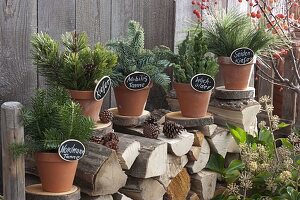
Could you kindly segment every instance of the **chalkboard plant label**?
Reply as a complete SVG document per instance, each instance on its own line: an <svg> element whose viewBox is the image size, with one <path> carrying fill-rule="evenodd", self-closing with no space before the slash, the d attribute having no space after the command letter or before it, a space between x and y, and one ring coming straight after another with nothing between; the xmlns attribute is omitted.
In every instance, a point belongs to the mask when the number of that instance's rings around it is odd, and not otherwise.
<svg viewBox="0 0 300 200"><path fill-rule="evenodd" d="M94 96L95 100L99 101L103 99L107 94L111 87L111 80L109 76L104 76L97 84L94 90Z"/></svg>
<svg viewBox="0 0 300 200"><path fill-rule="evenodd" d="M70 139L61 143L61 144L58 150L58 153L61 158L66 161L73 161L81 159L84 156L85 152L85 147L80 141L72 139Z"/></svg>
<svg viewBox="0 0 300 200"><path fill-rule="evenodd" d="M210 75L204 74L198 74L193 77L192 78L190 82L192 88L197 91L200 92L207 92L213 89L215 85L215 81L214 80Z"/></svg>
<svg viewBox="0 0 300 200"><path fill-rule="evenodd" d="M230 58L232 62L238 65L245 65L251 63L254 57L254 51L248 48L244 47L243 48L239 48L235 50L231 53Z"/></svg>
<svg viewBox="0 0 300 200"><path fill-rule="evenodd" d="M141 90L149 86L151 80L149 75L143 72L135 72L130 74L124 79L124 83L125 87L129 89L130 90Z"/></svg>

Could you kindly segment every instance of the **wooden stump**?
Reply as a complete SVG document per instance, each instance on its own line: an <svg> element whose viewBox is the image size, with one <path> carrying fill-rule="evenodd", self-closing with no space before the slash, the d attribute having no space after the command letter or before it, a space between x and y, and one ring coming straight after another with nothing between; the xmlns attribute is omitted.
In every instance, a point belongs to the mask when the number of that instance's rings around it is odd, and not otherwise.
<svg viewBox="0 0 300 200"><path fill-rule="evenodd" d="M185 130L186 131L182 131L182 133L176 138L170 139L172 138L168 138L161 134L159 135L158 139L167 143L168 145L168 152L177 156L182 156L186 154L190 149L191 148L194 141L194 136L193 134L188 132Z"/></svg>
<svg viewBox="0 0 300 200"><path fill-rule="evenodd" d="M93 133L93 135L105 134L113 131L112 126L112 122L108 122L110 123L96 123Z"/></svg>
<svg viewBox="0 0 300 200"><path fill-rule="evenodd" d="M247 89L243 90L226 90L224 86L220 86L215 88L215 92L214 97L220 99L253 99L255 96L255 88L253 87L248 87Z"/></svg>
<svg viewBox="0 0 300 200"><path fill-rule="evenodd" d="M80 160L78 165L76 174L75 181L80 187L83 192L91 196L95 196L111 194L116 193L119 189L125 185L127 177L123 171L119 163L118 158L115 151L108 148L102 145L90 142L85 144L86 148L86 153L84 157Z"/></svg>
<svg viewBox="0 0 300 200"><path fill-rule="evenodd" d="M210 153L210 148L208 143L206 139L204 139L201 146L201 150L199 156L196 161L192 162L190 162L186 165L186 169L187 167L189 173L192 174L200 172L203 168L204 169L209 159Z"/></svg>
<svg viewBox="0 0 300 200"><path fill-rule="evenodd" d="M165 173L167 168L167 145L166 143L159 140L136 136L123 134L122 137L123 137L140 142L141 146L140 153L127 173L130 175L134 177L141 178L148 178L152 177L159 176ZM118 133L118 135L120 134L122 133Z"/></svg>
<svg viewBox="0 0 300 200"><path fill-rule="evenodd" d="M67 192L57 193L46 192L42 190L42 188L41 184L34 184L36 185L31 185L26 187L26 200L78 200L81 198L80 194L80 190L78 187L74 186L73 186L71 190Z"/></svg>
<svg viewBox="0 0 300 200"><path fill-rule="evenodd" d="M185 168L181 170L181 172L177 174L177 176L173 178L167 189L167 195L169 199L176 200L182 200L186 199L187 196L189 191L190 191L190 177L186 169Z"/></svg>
<svg viewBox="0 0 300 200"><path fill-rule="evenodd" d="M120 189L120 192L131 198L135 200L162 200L163 196L165 192L163 185L156 180L151 178L145 179L136 178L132 177L128 177L127 183L124 187Z"/></svg>
<svg viewBox="0 0 300 200"><path fill-rule="evenodd" d="M150 117L150 112L145 110L143 112L141 116L127 116L119 115L118 112L117 108L110 108L112 109L108 109L113 113L114 116L113 121L114 126L115 125L129 127L135 126L139 126L143 125L143 124L148 117Z"/></svg>
<svg viewBox="0 0 300 200"><path fill-rule="evenodd" d="M197 118L190 118L182 116L181 112L179 111L177 112L171 112L167 114L166 113L165 120L168 121L173 121L179 124L180 124L186 128L199 127L211 124L213 124L214 121L213 116L212 114L208 113L207 114L205 117Z"/></svg>
<svg viewBox="0 0 300 200"><path fill-rule="evenodd" d="M217 178L217 173L206 170L204 170L200 172L191 176L191 190L198 194L199 198L205 200L209 200L213 198L215 190Z"/></svg>
<svg viewBox="0 0 300 200"><path fill-rule="evenodd" d="M228 130L221 127L217 127L214 133L210 138L208 136L207 140L210 145L212 153L213 152L215 152L221 155L225 158L225 156L226 156L229 143L232 138L232 137Z"/></svg>
<svg viewBox="0 0 300 200"><path fill-rule="evenodd" d="M10 144L22 144L24 141L24 128L22 124L21 117L21 113L22 105L18 102L7 102L1 105L1 135L2 157L2 161L3 165L2 168L3 184L3 188L4 198L7 200L21 200L25 199L25 165L24 156L14 159L10 151Z"/></svg>

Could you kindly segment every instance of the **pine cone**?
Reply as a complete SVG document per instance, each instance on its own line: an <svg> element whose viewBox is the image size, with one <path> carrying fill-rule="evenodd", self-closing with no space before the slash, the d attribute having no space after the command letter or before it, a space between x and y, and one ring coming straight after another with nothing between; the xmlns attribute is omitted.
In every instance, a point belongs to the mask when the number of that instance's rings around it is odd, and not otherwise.
<svg viewBox="0 0 300 200"><path fill-rule="evenodd" d="M101 122L106 123L111 122L113 118L113 114L112 112L108 110L106 110L102 111L99 115L100 119Z"/></svg>
<svg viewBox="0 0 300 200"><path fill-rule="evenodd" d="M183 126L179 124L172 121L168 121L164 123L163 131L164 135L168 138L174 138L178 136L184 128Z"/></svg>
<svg viewBox="0 0 300 200"><path fill-rule="evenodd" d="M101 137L99 136L92 136L91 141L97 143L97 144L101 144L109 148L116 150L118 149L118 144L119 140L118 136L114 133L112 132L110 132Z"/></svg>
<svg viewBox="0 0 300 200"><path fill-rule="evenodd" d="M159 126L157 122L157 119L155 117L151 116L145 121L143 129L143 132L144 136L148 138L157 139L159 134Z"/></svg>

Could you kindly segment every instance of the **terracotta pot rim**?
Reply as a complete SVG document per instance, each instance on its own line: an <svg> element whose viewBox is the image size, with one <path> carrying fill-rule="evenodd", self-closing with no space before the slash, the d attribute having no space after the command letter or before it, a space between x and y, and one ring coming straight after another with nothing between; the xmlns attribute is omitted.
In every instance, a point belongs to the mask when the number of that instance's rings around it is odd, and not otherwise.
<svg viewBox="0 0 300 200"><path fill-rule="evenodd" d="M70 94L70 96L74 99L94 99L94 91L90 90L89 91L73 90L68 90Z"/></svg>
<svg viewBox="0 0 300 200"><path fill-rule="evenodd" d="M254 55L253 59L250 63L241 65L238 65L232 62L230 58L231 57L223 56L219 56L217 60L218 64L226 64L235 65L241 67L254 64L256 63L257 55Z"/></svg>
<svg viewBox="0 0 300 200"><path fill-rule="evenodd" d="M144 88L143 89L135 90L131 90L127 88L124 84L120 84L117 86L113 87L114 89L117 88L122 89L126 89L130 91L136 91L145 90L149 88L149 89L153 87L153 82L150 82L150 84Z"/></svg>
<svg viewBox="0 0 300 200"><path fill-rule="evenodd" d="M54 152L37 152L33 153L35 154L35 159L39 158L38 160L45 162L68 162L66 163L79 162L76 160L72 161L68 161L64 160L60 157L58 153ZM48 158L41 158L41 156L46 157Z"/></svg>

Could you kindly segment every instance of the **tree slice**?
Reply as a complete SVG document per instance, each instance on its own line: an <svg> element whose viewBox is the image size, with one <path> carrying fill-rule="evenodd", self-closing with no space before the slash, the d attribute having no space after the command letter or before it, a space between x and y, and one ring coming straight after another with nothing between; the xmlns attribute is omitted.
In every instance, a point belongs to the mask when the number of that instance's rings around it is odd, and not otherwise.
<svg viewBox="0 0 300 200"><path fill-rule="evenodd" d="M117 108L110 108L112 109L108 109L113 113L114 116L113 121L114 126L115 125L128 127L135 126L142 126L146 119L150 117L150 112L145 110L144 110L141 116L127 116L119 115L118 112Z"/></svg>
<svg viewBox="0 0 300 200"><path fill-rule="evenodd" d="M82 194L82 196L80 200L113 200L113 199L112 195L106 195L96 196L92 197L94 196L89 196L85 194Z"/></svg>
<svg viewBox="0 0 300 200"><path fill-rule="evenodd" d="M242 99L253 99L255 96L255 88L253 87L248 87L247 89L243 90L228 90L223 86L219 86L221 87L216 87L215 90L214 97L220 99L237 99L235 100Z"/></svg>
<svg viewBox="0 0 300 200"><path fill-rule="evenodd" d="M213 115L209 113L204 117L198 118L190 118L182 116L181 112L179 111L177 112L171 112L167 114L166 113L165 120L168 121L173 121L179 124L180 124L186 128L197 127L198 127L211 124L214 122L213 117Z"/></svg>
<svg viewBox="0 0 300 200"><path fill-rule="evenodd" d="M74 186L73 186L71 190L67 192L58 193L54 193L48 192L43 191L42 186L41 184L35 184L33 185L27 186L25 190L26 192L26 200L78 200L81 198L80 195L80 190L78 187Z"/></svg>
<svg viewBox="0 0 300 200"><path fill-rule="evenodd" d="M104 134L108 133L112 131L113 131L112 126L112 122L108 122L110 123L96 123L95 126L93 133L93 135Z"/></svg>

